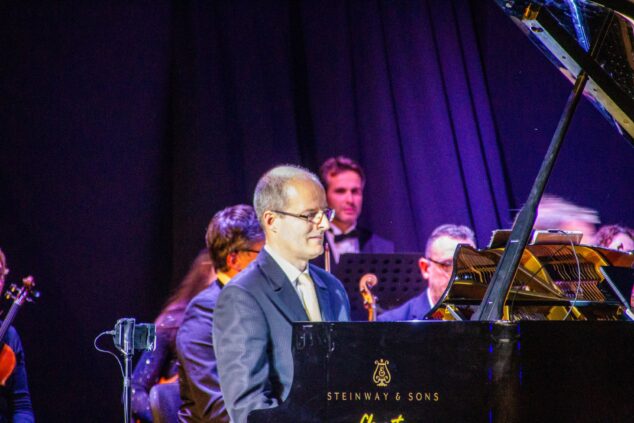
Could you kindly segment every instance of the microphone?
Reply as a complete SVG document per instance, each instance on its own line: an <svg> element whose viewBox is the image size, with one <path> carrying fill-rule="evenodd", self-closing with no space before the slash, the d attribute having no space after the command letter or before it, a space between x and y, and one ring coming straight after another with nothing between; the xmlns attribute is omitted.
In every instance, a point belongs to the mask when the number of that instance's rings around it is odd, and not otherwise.
<svg viewBox="0 0 634 423"><path fill-rule="evenodd" d="M119 351L125 355L129 355L133 354L135 350L140 350L153 351L156 346L156 329L154 324L149 324L145 323L137 324L134 318L121 318L116 323L113 336L114 344Z"/></svg>

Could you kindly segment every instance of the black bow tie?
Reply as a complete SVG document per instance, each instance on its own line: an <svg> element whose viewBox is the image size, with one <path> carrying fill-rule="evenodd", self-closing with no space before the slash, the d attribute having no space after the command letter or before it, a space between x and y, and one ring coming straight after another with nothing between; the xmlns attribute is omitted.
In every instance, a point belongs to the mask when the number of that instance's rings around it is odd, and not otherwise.
<svg viewBox="0 0 634 423"><path fill-rule="evenodd" d="M355 229L347 233L343 234L334 235L334 242L337 243L347 239L355 239L359 238L359 231Z"/></svg>

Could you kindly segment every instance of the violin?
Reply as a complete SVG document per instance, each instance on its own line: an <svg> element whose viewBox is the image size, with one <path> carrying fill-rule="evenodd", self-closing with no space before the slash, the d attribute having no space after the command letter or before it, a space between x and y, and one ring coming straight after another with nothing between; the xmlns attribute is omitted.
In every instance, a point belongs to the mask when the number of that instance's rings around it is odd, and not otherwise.
<svg viewBox="0 0 634 423"><path fill-rule="evenodd" d="M376 275L372 273L365 273L359 280L359 291L361 295L363 300L363 304L368 313L368 321L376 321L376 309L377 297L373 295L371 289L378 284L378 279Z"/></svg>
<svg viewBox="0 0 634 423"><path fill-rule="evenodd" d="M0 327L0 343L2 347L0 350L0 385L4 386L16 367L16 359L15 354L11 347L3 342L7 331L14 319L19 309L26 301L31 302L40 296L39 292L34 290L35 284L34 280L32 276L28 276L22 280L22 287L18 289L18 287L13 283L4 296L9 300L13 300L13 303Z"/></svg>

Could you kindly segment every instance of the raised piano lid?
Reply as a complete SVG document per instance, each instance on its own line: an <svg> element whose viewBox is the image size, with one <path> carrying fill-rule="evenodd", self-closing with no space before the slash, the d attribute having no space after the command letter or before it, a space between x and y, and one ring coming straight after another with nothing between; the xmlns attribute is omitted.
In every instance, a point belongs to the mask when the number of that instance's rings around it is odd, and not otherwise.
<svg viewBox="0 0 634 423"><path fill-rule="evenodd" d="M605 0L599 1L577 0L494 0L504 11L560 70L572 83L583 68L588 74L589 80L584 91L585 95L622 135L634 145L634 3L627 0ZM608 34L602 47L594 59L587 53L598 34L604 20L611 17Z"/></svg>

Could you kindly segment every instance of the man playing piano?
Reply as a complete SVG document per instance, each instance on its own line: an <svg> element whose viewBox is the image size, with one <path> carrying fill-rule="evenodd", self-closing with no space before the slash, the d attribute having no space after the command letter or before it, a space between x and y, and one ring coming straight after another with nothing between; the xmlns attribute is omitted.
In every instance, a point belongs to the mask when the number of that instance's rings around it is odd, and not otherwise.
<svg viewBox="0 0 634 423"><path fill-rule="evenodd" d="M418 295L397 308L387 311L377 317L377 321L388 321L421 320L433 306L437 303L447 287L453 268L453 256L458 244L465 244L475 247L475 237L473 232L469 227L450 224L446 224L435 228L426 243L425 257L419 258L419 267L422 275L428 282L428 288Z"/></svg>
<svg viewBox="0 0 634 423"><path fill-rule="evenodd" d="M293 166L277 166L262 176L255 189L254 204L257 215L265 234L265 245L255 261L223 288L218 300L214 318L213 337L221 388L227 410L233 423L246 423L248 414L253 410L275 407L288 396L293 378L293 362L291 349L292 321L349 321L350 307L346 293L341 283L330 274L308 262L323 253L323 237L333 217L333 211L327 207L324 189L316 176L304 169Z"/></svg>

